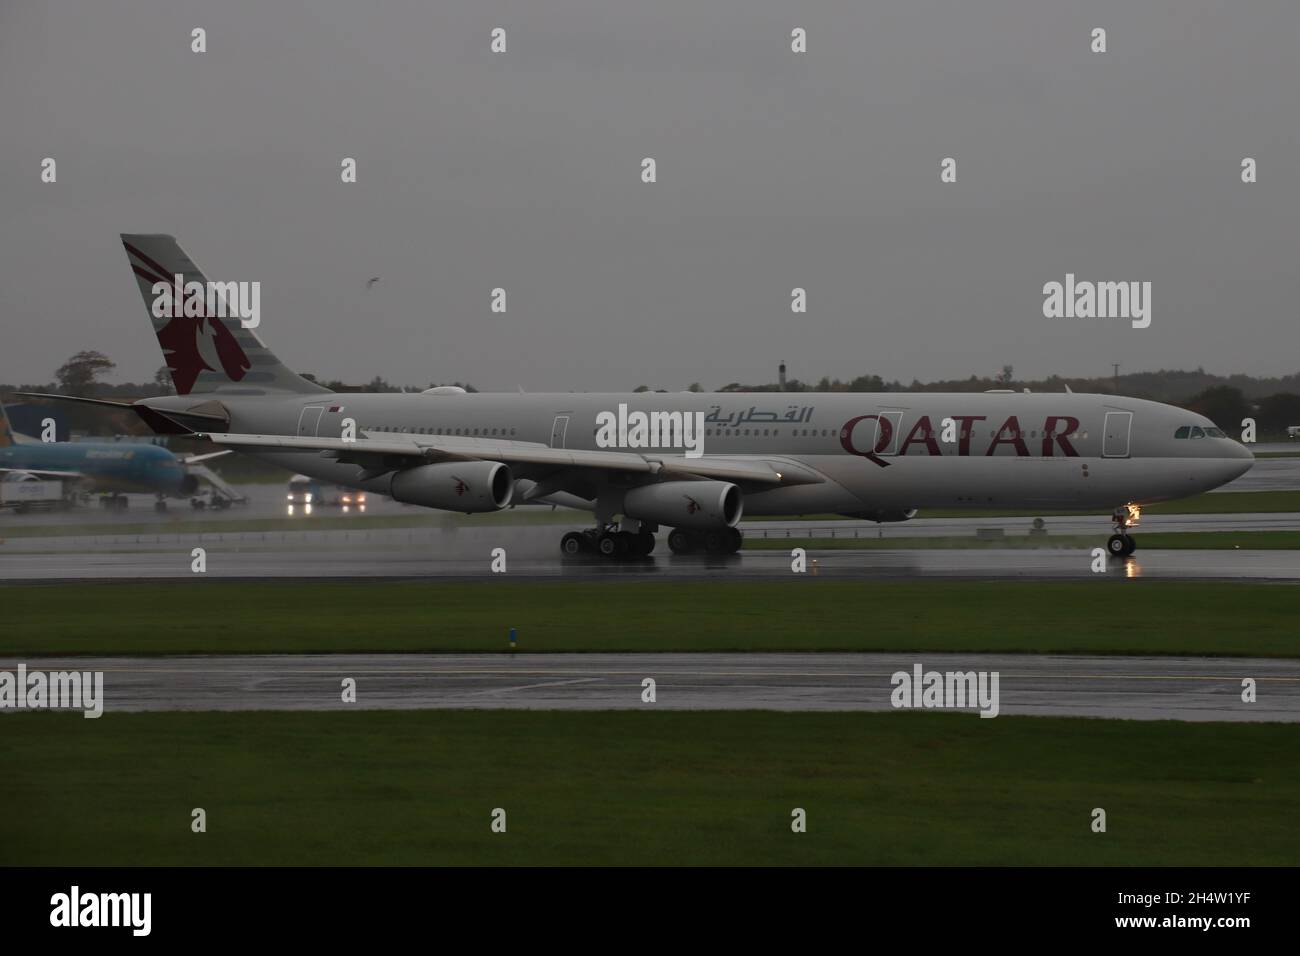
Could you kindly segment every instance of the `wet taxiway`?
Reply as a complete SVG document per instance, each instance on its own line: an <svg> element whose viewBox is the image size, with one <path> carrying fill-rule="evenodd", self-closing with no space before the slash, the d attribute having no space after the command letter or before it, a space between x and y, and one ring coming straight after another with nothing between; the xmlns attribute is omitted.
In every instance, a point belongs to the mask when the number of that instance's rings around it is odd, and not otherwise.
<svg viewBox="0 0 1300 956"><path fill-rule="evenodd" d="M756 709L782 711L890 711L895 673L913 674L918 663L924 672L998 672L996 707L999 715L1073 716L1186 721L1300 721L1300 661L1253 658L1118 657L985 654L783 653L743 654L603 654L293 655L133 658L25 659L28 671L103 671L106 720L115 712L189 710L499 709L646 710ZM343 703L343 679L355 679L356 703ZM1256 701L1243 702L1243 680L1255 681ZM646 678L654 680L655 702L645 702ZM19 662L0 659L0 669L13 671Z"/></svg>
<svg viewBox="0 0 1300 956"><path fill-rule="evenodd" d="M558 553L556 529L545 527L496 527L358 532L242 533L137 536L131 540L11 539L0 547L0 581L240 579L244 580L524 578L618 580L706 579L730 580L784 577L793 574L790 550L751 550L725 557L671 555L661 539L654 556L615 563L591 555L565 559ZM1039 548L888 548L808 549L808 573L822 576L884 579L903 578L1057 579L1146 578L1300 580L1300 550L1141 550L1131 559L1107 559L1104 572L1093 571L1095 558L1090 547L1054 547L1049 544ZM204 572L194 572L195 548L203 548Z"/></svg>

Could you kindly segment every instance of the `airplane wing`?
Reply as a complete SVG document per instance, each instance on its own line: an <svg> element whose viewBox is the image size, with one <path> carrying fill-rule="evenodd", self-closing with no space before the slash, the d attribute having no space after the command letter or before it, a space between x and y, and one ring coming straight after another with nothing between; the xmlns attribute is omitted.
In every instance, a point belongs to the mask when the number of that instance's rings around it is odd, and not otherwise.
<svg viewBox="0 0 1300 956"><path fill-rule="evenodd" d="M34 468L16 468L0 467L0 473L17 473L58 478L79 479L86 477L83 473L72 471L64 471Z"/></svg>
<svg viewBox="0 0 1300 956"><path fill-rule="evenodd" d="M314 452L343 463L362 466L365 479L420 463L462 460L489 460L511 464L521 477L539 479L565 469L591 470L640 474L657 477L706 478L770 486L818 483L825 481L823 476L794 462L778 459L711 456L688 458L682 455L554 448L537 443L448 436L404 435L364 432L365 438L354 441L319 437L201 433L201 437L232 449Z"/></svg>

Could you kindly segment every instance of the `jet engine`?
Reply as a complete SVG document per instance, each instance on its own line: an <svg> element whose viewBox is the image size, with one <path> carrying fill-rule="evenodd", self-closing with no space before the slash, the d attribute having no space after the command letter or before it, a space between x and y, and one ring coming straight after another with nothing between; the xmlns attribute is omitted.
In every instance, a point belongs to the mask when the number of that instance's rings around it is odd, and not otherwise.
<svg viewBox="0 0 1300 956"><path fill-rule="evenodd" d="M878 523L890 523L906 521L916 516L918 509L878 509L869 511L845 514L845 517L874 521Z"/></svg>
<svg viewBox="0 0 1300 956"><path fill-rule="evenodd" d="M628 517L674 527L707 529L711 528L734 527L740 520L743 510L742 493L736 485L727 482L707 481L671 481L640 486L625 493L622 512Z"/></svg>
<svg viewBox="0 0 1300 956"><path fill-rule="evenodd" d="M422 465L397 472L391 478L389 495L400 502L465 513L490 512L504 509L511 501L514 483L509 467L503 463L484 461L465 461Z"/></svg>

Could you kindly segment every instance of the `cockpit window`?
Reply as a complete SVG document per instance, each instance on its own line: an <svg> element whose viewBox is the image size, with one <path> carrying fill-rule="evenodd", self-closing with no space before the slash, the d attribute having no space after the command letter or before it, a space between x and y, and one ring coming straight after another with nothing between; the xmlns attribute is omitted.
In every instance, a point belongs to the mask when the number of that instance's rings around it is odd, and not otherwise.
<svg viewBox="0 0 1300 956"><path fill-rule="evenodd" d="M1200 426L1192 426L1190 437L1194 439L1205 437L1205 432Z"/></svg>
<svg viewBox="0 0 1300 956"><path fill-rule="evenodd" d="M1182 426L1177 429L1174 435L1175 439L1185 439L1189 437L1190 430L1190 426Z"/></svg>
<svg viewBox="0 0 1300 956"><path fill-rule="evenodd" d="M1216 427L1209 427L1205 429L1207 435L1216 438L1227 438L1226 434L1220 429Z"/></svg>

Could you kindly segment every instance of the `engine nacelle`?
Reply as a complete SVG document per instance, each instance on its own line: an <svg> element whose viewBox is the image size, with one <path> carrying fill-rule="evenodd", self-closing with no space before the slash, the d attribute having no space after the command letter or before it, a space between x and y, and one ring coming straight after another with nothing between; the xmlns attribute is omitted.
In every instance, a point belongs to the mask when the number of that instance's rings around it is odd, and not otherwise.
<svg viewBox="0 0 1300 956"><path fill-rule="evenodd" d="M674 527L706 529L710 528L733 527L739 522L743 511L743 495L735 484L718 481L670 481L640 486L625 493L622 512L629 517Z"/></svg>
<svg viewBox="0 0 1300 956"><path fill-rule="evenodd" d="M851 518L874 521L878 523L889 523L907 521L916 516L918 509L878 509L869 511L846 514L845 516Z"/></svg>
<svg viewBox="0 0 1300 956"><path fill-rule="evenodd" d="M503 463L483 461L466 461L423 465L396 472L391 478L389 495L396 501L463 513L493 512L505 508L511 501L514 483L509 467Z"/></svg>

